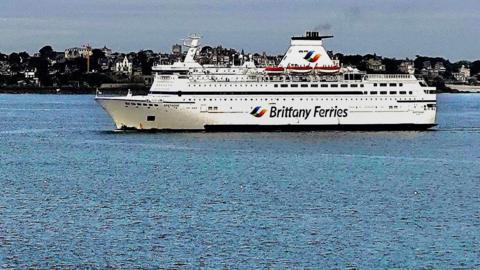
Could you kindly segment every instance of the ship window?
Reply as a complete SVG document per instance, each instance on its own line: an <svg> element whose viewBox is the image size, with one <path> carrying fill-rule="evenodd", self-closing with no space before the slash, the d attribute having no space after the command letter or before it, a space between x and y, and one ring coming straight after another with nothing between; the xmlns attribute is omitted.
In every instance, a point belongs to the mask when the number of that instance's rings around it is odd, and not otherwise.
<svg viewBox="0 0 480 270"><path fill-rule="evenodd" d="M147 116L147 121L155 121L155 116Z"/></svg>
<svg viewBox="0 0 480 270"><path fill-rule="evenodd" d="M399 93L403 95L406 94L406 91L400 91Z"/></svg>
<svg viewBox="0 0 480 270"><path fill-rule="evenodd" d="M399 86L402 87L403 85L403 83L399 83Z"/></svg>
<svg viewBox="0 0 480 270"><path fill-rule="evenodd" d="M356 84L352 84L349 86L354 87L358 87L358 85Z"/></svg>
<svg viewBox="0 0 480 270"><path fill-rule="evenodd" d="M128 102L126 102L125 105L130 105L130 103Z"/></svg>
<svg viewBox="0 0 480 270"><path fill-rule="evenodd" d="M318 84L311 84L311 87L318 87Z"/></svg>
<svg viewBox="0 0 480 270"><path fill-rule="evenodd" d="M370 94L372 95L376 95L377 93L377 91L371 91Z"/></svg>
<svg viewBox="0 0 480 270"><path fill-rule="evenodd" d="M380 91L381 96L382 95L386 95L387 93L387 91Z"/></svg>
<svg viewBox="0 0 480 270"><path fill-rule="evenodd" d="M308 87L308 85L306 84L301 84L301 87Z"/></svg>
<svg viewBox="0 0 480 270"><path fill-rule="evenodd" d="M409 91L409 94L412 94L412 91Z"/></svg>
<svg viewBox="0 0 480 270"><path fill-rule="evenodd" d="M388 85L385 83L380 83L380 87L386 87Z"/></svg>
<svg viewBox="0 0 480 270"><path fill-rule="evenodd" d="M338 87L338 84L331 84L331 87L335 88Z"/></svg>
<svg viewBox="0 0 480 270"><path fill-rule="evenodd" d="M143 103L143 106L147 106L147 104Z"/></svg>
<svg viewBox="0 0 480 270"><path fill-rule="evenodd" d="M398 93L395 91L389 91L391 92L389 93L394 95Z"/></svg>
<svg viewBox="0 0 480 270"><path fill-rule="evenodd" d="M360 88L361 86L363 89L364 85L365 84L360 84Z"/></svg>
<svg viewBox="0 0 480 270"><path fill-rule="evenodd" d="M321 87L325 87L324 88L328 87L328 84L321 84Z"/></svg>
<svg viewBox="0 0 480 270"><path fill-rule="evenodd" d="M341 84L342 89L343 88L348 87L348 85L346 84Z"/></svg>
<svg viewBox="0 0 480 270"><path fill-rule="evenodd" d="M389 86L394 87L398 86L397 85L396 83L390 83Z"/></svg>
<svg viewBox="0 0 480 270"><path fill-rule="evenodd" d="M158 107L158 104L154 104L155 107Z"/></svg>
<svg viewBox="0 0 480 270"><path fill-rule="evenodd" d="M298 87L298 84L291 84L290 87Z"/></svg>
<svg viewBox="0 0 480 270"><path fill-rule="evenodd" d="M288 87L288 85L286 84L281 84L281 87L286 88L284 87Z"/></svg>
<svg viewBox="0 0 480 270"><path fill-rule="evenodd" d="M278 86L278 84L274 84L274 87L277 88Z"/></svg>

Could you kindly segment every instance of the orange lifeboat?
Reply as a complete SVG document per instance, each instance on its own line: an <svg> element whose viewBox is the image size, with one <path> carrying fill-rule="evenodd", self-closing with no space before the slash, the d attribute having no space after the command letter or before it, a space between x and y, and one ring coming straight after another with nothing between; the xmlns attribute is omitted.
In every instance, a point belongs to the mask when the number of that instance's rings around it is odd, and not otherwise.
<svg viewBox="0 0 480 270"><path fill-rule="evenodd" d="M322 73L338 73L340 71L340 67L338 66L317 66L319 67L315 67L315 71Z"/></svg>
<svg viewBox="0 0 480 270"><path fill-rule="evenodd" d="M283 73L286 70L282 67L278 67L268 66L265 68L265 72L273 74Z"/></svg>

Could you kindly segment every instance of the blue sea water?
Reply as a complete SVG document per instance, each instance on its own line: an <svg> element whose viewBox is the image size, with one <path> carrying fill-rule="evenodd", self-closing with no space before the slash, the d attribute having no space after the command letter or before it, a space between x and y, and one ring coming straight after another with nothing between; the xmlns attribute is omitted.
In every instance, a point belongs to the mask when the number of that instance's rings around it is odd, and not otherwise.
<svg viewBox="0 0 480 270"><path fill-rule="evenodd" d="M292 133L112 133L114 127L109 117L94 102L92 96L43 95L0 95L0 269L286 269L367 269L371 268L428 269L480 269L480 95L443 95L439 96L438 126L435 131L419 132L316 132Z"/></svg>

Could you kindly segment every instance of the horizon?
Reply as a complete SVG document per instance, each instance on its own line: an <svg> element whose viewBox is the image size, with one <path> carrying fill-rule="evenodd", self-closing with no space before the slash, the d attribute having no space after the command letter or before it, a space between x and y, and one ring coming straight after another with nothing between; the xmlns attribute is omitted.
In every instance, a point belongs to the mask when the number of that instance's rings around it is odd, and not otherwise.
<svg viewBox="0 0 480 270"><path fill-rule="evenodd" d="M125 0L118 3L112 0L85 0L61 1L8 0L0 3L0 20L3 26L0 31L3 38L0 53L25 52L34 53L44 46L49 45L55 50L77 47L90 43L94 48L108 47L117 52L137 52L143 49L150 49L156 52L170 52L172 44L181 43L181 39L194 32L200 32L204 37L202 45L219 46L252 52L265 52L271 55L283 54L288 47L291 35L300 35L307 31L318 31L324 34L333 34L335 38L326 42L326 49L338 53L353 55L375 54L390 58L414 58L418 55L445 58L453 62L464 60L473 61L480 59L475 43L480 30L476 25L480 15L474 11L480 9L480 2L471 0L463 1L461 5L451 0L441 2L429 0L419 1L388 2L377 0L361 3L352 0L319 2L313 0L294 2L268 0L258 3L251 0L239 2L231 1L219 1L203 2L185 1L181 2L145 0Z"/></svg>

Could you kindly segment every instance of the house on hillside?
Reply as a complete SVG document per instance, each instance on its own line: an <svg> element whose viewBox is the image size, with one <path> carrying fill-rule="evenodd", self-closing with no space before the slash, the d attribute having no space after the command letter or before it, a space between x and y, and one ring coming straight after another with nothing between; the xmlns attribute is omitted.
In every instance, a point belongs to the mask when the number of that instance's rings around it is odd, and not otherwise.
<svg viewBox="0 0 480 270"><path fill-rule="evenodd" d="M122 61L122 58L119 58L115 64L115 72L120 73L126 74L127 75L131 75L133 71L133 62L129 60L127 56L124 56Z"/></svg>
<svg viewBox="0 0 480 270"><path fill-rule="evenodd" d="M80 48L81 47L75 47L73 48L65 49L64 53L65 57L65 59L73 59L77 58L86 57L90 54L90 50L88 48L84 47Z"/></svg>
<svg viewBox="0 0 480 270"><path fill-rule="evenodd" d="M415 69L413 61L408 60L406 61L402 61L398 67L399 72L400 72L404 74L408 74L412 75L415 74Z"/></svg>
<svg viewBox="0 0 480 270"><path fill-rule="evenodd" d="M367 69L368 69L375 72L384 72L386 71L386 67L382 62L381 60L372 58L367 60Z"/></svg>
<svg viewBox="0 0 480 270"><path fill-rule="evenodd" d="M469 79L471 75L470 68L466 67L463 65L462 65L459 70L460 71L456 72L452 73L452 74L456 81L458 81L464 83L468 82L468 78Z"/></svg>

